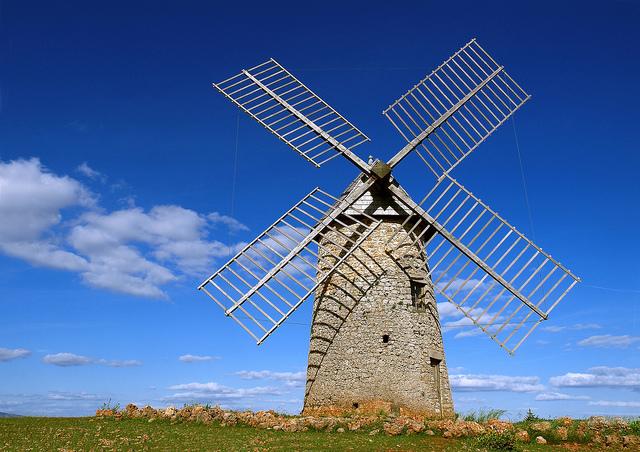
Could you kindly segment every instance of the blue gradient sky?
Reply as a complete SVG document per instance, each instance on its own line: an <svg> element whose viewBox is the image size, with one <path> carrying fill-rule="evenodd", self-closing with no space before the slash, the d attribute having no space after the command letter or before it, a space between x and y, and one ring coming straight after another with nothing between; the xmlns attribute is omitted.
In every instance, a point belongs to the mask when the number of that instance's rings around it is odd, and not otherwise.
<svg viewBox="0 0 640 452"><path fill-rule="evenodd" d="M530 408L543 415L640 414L640 248L637 236L640 196L638 138L640 7L636 2L508 2L491 4L442 2L324 2L320 4L176 2L4 2L0 8L0 411L56 415L87 414L107 400L157 405L198 401L253 408L299 409L302 401L311 303L259 348L194 287L226 259L226 247L251 239L316 184L336 195L357 174L352 166L338 159L317 170L214 92L210 84L273 56L373 139L358 152L389 159L403 142L379 112L474 36L534 98L456 170L455 177L584 280L555 311L546 328L541 327L512 358L483 336L456 338L460 330L446 332L445 344L457 411L485 406L508 409L513 418ZM404 163L395 174L412 194L420 197L434 183L425 167ZM181 240L200 251L198 262L187 262L169 246ZM529 221L513 128L517 130L531 208ZM198 355L209 360L177 359L182 355ZM103 234L119 230L111 243Z"/></svg>

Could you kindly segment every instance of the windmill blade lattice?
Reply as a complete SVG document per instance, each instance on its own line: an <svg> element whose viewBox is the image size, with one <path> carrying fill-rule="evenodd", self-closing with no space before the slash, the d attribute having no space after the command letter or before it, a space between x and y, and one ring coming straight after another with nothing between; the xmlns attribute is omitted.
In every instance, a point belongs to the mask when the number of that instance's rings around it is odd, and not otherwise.
<svg viewBox="0 0 640 452"><path fill-rule="evenodd" d="M579 280L577 277L528 239L459 183L447 175L430 191L420 204L430 218L408 218L404 225L411 232L406 239L399 241L393 236L386 245L389 253L401 260L404 250L410 249L413 245L426 242L426 258L429 263L429 274L437 290L473 323L486 333L502 347L513 353L537 326L539 322L546 319L549 314ZM456 239L457 243L452 242L448 235Z"/></svg>
<svg viewBox="0 0 640 452"><path fill-rule="evenodd" d="M449 172L486 139L517 110L527 101L530 97L474 39L468 43L410 90L387 108L383 113L409 143L389 162L392 167L415 149L419 157L437 177Z"/></svg>
<svg viewBox="0 0 640 452"><path fill-rule="evenodd" d="M260 344L309 297L324 280L339 270L340 265L348 266L347 257L359 261L360 245L376 228L381 222L365 214L323 191L316 188L295 205L215 273L204 281L199 287ZM359 280L364 284L378 275L381 270L359 265ZM331 249L319 247L321 240L331 245ZM343 212L347 207L352 214ZM358 285L352 279L351 284Z"/></svg>
<svg viewBox="0 0 640 452"><path fill-rule="evenodd" d="M263 63L218 83L213 84L217 89L253 118L306 159L318 167L339 155L345 155L363 169L368 168L364 162L351 152L354 148L369 140L367 136L309 89L275 60L271 59Z"/></svg>

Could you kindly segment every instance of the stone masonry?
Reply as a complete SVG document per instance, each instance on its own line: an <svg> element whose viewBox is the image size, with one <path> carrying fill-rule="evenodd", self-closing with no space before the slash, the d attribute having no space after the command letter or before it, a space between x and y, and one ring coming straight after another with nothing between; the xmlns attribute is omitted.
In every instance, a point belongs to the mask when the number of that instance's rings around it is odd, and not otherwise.
<svg viewBox="0 0 640 452"><path fill-rule="evenodd" d="M403 251L405 258L399 262L385 252L385 243L398 231L396 239L401 240L408 232L401 227L408 213L387 192L365 194L355 205L382 222L354 253L317 289L314 304L304 409L303 414L333 414L353 410L360 412L383 411L439 417L453 417L453 407L437 309L431 281L427 276L426 263L419 244L412 249ZM319 256L319 273L326 272L334 261L326 252L338 253L338 246L347 243L346 236L356 239L361 232L353 224L337 225L341 233L329 232L320 239Z"/></svg>

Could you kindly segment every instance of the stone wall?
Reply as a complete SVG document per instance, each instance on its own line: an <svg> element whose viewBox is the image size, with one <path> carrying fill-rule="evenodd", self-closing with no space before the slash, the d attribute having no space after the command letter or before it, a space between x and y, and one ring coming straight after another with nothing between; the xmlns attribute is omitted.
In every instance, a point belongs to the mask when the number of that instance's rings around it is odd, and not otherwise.
<svg viewBox="0 0 640 452"><path fill-rule="evenodd" d="M385 243L394 233L402 228L402 217L384 217L384 221L363 243L361 250L356 251L317 290L314 303L304 410L305 414L334 414L345 410L368 411L388 411L449 417L454 414L438 315L432 285L426 274L426 264L418 246L400 264L385 253ZM336 261L329 255L338 253L337 245L348 241L342 234L330 232L320 240L320 277ZM354 240L360 234L353 226L340 226L340 231ZM406 233L403 229L397 238Z"/></svg>

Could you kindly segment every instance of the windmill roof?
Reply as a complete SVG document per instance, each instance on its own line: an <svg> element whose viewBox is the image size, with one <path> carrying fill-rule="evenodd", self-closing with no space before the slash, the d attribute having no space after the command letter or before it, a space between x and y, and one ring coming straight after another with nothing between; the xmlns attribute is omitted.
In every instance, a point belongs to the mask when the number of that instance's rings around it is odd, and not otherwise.
<svg viewBox="0 0 640 452"><path fill-rule="evenodd" d="M345 213L349 215L357 215L363 212L373 216L399 216L406 217L413 213L403 205L391 191L386 188L380 188L375 184L371 189L367 190ZM363 183L361 176L357 176L348 186L340 197L342 201L348 194L362 185ZM399 189L406 193L400 186Z"/></svg>

